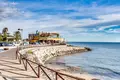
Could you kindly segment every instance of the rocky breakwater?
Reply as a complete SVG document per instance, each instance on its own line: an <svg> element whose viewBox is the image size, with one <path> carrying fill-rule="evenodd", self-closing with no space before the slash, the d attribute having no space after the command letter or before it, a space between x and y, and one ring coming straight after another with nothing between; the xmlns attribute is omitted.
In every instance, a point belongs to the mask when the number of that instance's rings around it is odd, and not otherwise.
<svg viewBox="0 0 120 80"><path fill-rule="evenodd" d="M68 68L65 67L61 69L62 68L57 68L54 66L47 66L47 64L45 64L45 62L54 57L66 55L69 55L82 52L90 51L92 49L84 47L79 47L67 45L61 45L57 46L47 46L41 47L29 48L21 50L20 53L24 55L23 56L29 59L38 63L43 64L43 65L55 70L66 74L71 75L78 77L80 77L87 80L91 80L94 78L86 74L84 75L71 73L68 71L64 71ZM55 80L55 73L51 71L45 69L45 70L50 77L54 80ZM43 79L48 80L48 79L45 75L44 73L40 72ZM68 77L62 76L67 80L74 80L76 79L72 79Z"/></svg>
<svg viewBox="0 0 120 80"><path fill-rule="evenodd" d="M57 56L68 55L77 53L84 52L89 50L89 48L80 47L65 45L60 45L58 46L47 46L43 47L31 48L25 49L20 51L20 53L24 55L24 57L25 57L36 62L43 64L50 59Z"/></svg>

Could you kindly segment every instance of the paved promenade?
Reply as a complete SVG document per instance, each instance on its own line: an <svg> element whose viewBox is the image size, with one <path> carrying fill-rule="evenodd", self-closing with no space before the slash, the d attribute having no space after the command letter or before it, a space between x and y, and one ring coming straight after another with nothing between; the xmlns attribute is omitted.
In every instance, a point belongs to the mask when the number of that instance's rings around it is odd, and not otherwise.
<svg viewBox="0 0 120 80"><path fill-rule="evenodd" d="M15 48L13 49L12 49L8 51L0 53L0 72L1 72L0 76L0 80L6 80L5 78L7 78L7 80L39 80L40 79L37 79L35 74L34 73L31 69L28 69L26 72L23 65L21 64L19 64L18 60L15 59L15 53L16 55L15 51L16 53L16 48Z"/></svg>

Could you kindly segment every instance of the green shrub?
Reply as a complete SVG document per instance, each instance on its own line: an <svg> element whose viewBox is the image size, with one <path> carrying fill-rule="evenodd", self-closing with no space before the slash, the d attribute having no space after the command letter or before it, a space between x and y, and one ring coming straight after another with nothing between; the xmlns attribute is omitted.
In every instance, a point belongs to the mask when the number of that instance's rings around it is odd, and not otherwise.
<svg viewBox="0 0 120 80"><path fill-rule="evenodd" d="M33 51L32 50L28 50L27 53L29 54L33 54Z"/></svg>

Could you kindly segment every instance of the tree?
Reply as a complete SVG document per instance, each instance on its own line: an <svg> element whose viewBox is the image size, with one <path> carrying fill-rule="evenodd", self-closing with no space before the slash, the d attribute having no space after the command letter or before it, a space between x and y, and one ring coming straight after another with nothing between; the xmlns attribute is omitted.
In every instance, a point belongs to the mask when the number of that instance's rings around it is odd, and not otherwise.
<svg viewBox="0 0 120 80"><path fill-rule="evenodd" d="M3 41L6 41L7 40L7 36L8 28L6 26L5 29L4 27L2 31L3 37Z"/></svg>
<svg viewBox="0 0 120 80"><path fill-rule="evenodd" d="M21 40L21 35L20 31L16 31L14 34L14 36L16 40L16 41Z"/></svg>
<svg viewBox="0 0 120 80"><path fill-rule="evenodd" d="M0 35L0 41L3 41L3 38L1 32Z"/></svg>

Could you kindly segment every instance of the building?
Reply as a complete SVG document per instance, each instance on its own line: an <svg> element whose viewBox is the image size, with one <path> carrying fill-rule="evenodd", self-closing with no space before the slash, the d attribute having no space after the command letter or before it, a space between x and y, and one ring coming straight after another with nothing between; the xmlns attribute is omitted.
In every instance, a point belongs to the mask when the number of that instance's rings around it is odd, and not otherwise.
<svg viewBox="0 0 120 80"><path fill-rule="evenodd" d="M60 37L59 33L52 33L44 32L40 32L36 31L36 33L30 34L29 35L29 43L32 44L37 42L40 43L45 43L49 44L52 43L50 44L57 43L62 43L66 41L64 39Z"/></svg>

